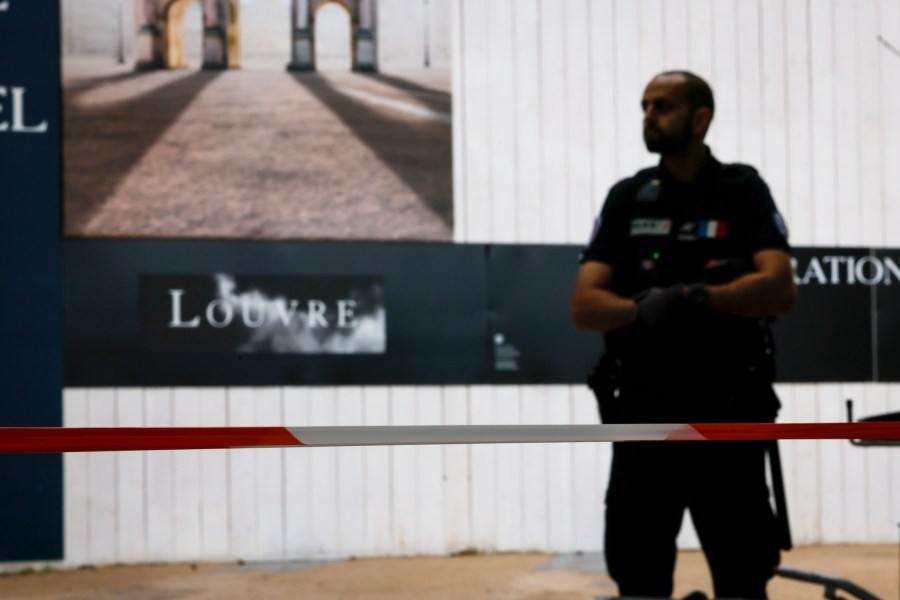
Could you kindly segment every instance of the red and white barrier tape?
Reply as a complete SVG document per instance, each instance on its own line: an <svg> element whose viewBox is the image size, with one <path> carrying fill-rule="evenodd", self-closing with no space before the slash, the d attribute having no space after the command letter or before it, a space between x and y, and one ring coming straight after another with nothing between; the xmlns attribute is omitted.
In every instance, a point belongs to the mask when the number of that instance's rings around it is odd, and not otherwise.
<svg viewBox="0 0 900 600"><path fill-rule="evenodd" d="M810 439L900 440L900 422L854 422L850 423L831 423L647 424L587 425L470 425L380 426L276 427L163 427L74 428L0 427L0 454L148 450L212 449L303 446L312 447L390 445L644 441L709 441Z"/></svg>

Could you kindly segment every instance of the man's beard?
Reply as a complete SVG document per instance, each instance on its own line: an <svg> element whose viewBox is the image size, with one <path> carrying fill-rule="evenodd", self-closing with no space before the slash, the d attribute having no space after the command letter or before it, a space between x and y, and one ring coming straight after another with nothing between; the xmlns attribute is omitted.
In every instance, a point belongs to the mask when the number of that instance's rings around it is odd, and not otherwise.
<svg viewBox="0 0 900 600"><path fill-rule="evenodd" d="M686 122L678 131L672 134L667 134L659 129L653 127L644 130L644 139L648 152L658 153L662 155L677 154L683 153L688 146L692 138L692 134ZM653 129L658 135L658 137L652 138L647 137L648 129Z"/></svg>

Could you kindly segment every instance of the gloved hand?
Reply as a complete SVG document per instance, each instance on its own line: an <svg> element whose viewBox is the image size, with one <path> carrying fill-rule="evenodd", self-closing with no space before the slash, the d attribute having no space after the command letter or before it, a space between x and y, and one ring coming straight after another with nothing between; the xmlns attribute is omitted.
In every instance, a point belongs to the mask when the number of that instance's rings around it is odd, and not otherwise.
<svg viewBox="0 0 900 600"><path fill-rule="evenodd" d="M685 294L687 289L685 285L679 283L665 288L653 287L646 290L634 297L637 304L637 323L646 328L654 328L682 308L685 303Z"/></svg>

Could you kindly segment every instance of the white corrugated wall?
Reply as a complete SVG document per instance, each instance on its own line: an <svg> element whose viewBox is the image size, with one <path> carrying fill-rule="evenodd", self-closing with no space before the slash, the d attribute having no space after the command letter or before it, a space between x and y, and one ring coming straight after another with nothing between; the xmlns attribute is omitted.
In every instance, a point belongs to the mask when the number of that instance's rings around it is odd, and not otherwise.
<svg viewBox="0 0 900 600"><path fill-rule="evenodd" d="M688 68L711 80L719 106L709 142L721 160L754 163L764 175L787 219L796 245L900 247L900 187L893 172L900 162L900 0L457 0L453 5L455 239L461 242L582 243L610 183L655 160L641 146L639 99L645 82L665 68ZM602 502L610 447L597 444L528 445L155 452L75 454L65 456L66 563L73 564L160 560L294 558L453 552L464 549L573 551L602 549ZM594 401L583 387L553 386L396 387L258 388L66 389L65 425L270 425L532 423L596 423ZM886 542L895 541L900 513L900 452L833 441L807 441L782 444L795 543ZM877 384L781 385L782 421L844 421L843 399L853 397L858 415L900 410L900 386ZM686 527L681 542L696 546L692 529Z"/></svg>

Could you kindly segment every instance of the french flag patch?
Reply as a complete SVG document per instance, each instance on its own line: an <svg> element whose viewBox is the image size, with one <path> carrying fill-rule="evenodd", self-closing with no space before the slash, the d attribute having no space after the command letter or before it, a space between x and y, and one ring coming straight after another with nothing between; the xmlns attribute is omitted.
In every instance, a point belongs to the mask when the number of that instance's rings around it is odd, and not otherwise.
<svg viewBox="0 0 900 600"><path fill-rule="evenodd" d="M709 220L705 221L700 221L698 225L698 237L709 239L720 239L726 237L727 224L725 221L713 220Z"/></svg>

